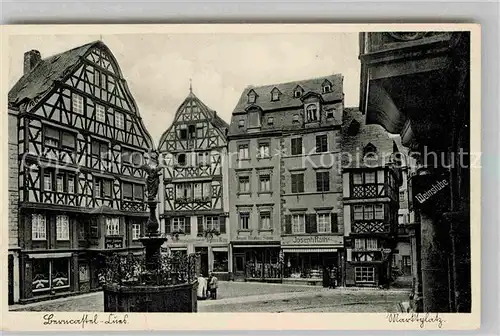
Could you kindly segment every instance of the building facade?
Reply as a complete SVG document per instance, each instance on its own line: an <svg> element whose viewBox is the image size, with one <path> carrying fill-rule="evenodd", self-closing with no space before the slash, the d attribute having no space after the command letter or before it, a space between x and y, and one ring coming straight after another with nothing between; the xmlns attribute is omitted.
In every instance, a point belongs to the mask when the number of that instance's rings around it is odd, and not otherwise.
<svg viewBox="0 0 500 336"><path fill-rule="evenodd" d="M229 134L229 150L231 154L229 174L231 203L230 218L233 259L233 271L235 279L266 281L286 281L317 284L321 283L327 267L340 267L343 242L341 177L334 163L340 151L340 132L343 104L342 75L336 75L314 79L248 88L244 90L233 112Z"/></svg>
<svg viewBox="0 0 500 336"><path fill-rule="evenodd" d="M14 230L18 229L19 276L14 269L13 284L18 279L20 289L19 300L23 302L88 291L99 288L98 274L105 254L111 251L142 253L142 245L138 240L142 233L148 216L144 203L144 173L140 167L145 152L152 148L152 141L143 124L136 104L115 58L103 42L96 41L45 59L35 49L24 54L24 74L9 92L9 128L12 132L10 171L11 177L18 176L17 185L13 182L9 187L12 204L17 201L18 219L11 213L9 218L13 244L15 239Z"/></svg>
<svg viewBox="0 0 500 336"><path fill-rule="evenodd" d="M344 111L342 139L343 143L343 197L345 234L349 243L346 248L345 285L374 286L389 285L392 278L391 262L396 246L396 242L399 200L400 173L396 155L399 151L395 141L379 125L365 125L364 117L359 110L349 108Z"/></svg>
<svg viewBox="0 0 500 336"><path fill-rule="evenodd" d="M206 277L210 271L216 273L219 279L227 279L230 264L229 257L229 231L226 222L229 205L227 161L227 123L195 96L190 88L190 93L178 109L171 125L162 136L159 143L160 156L165 166L163 173L163 186L160 190L161 200L160 211L161 231L169 237L165 247L170 251L182 251L181 253L199 253L201 262L200 271Z"/></svg>
<svg viewBox="0 0 500 336"><path fill-rule="evenodd" d="M360 34L360 59L361 63L360 108L366 115L367 122L381 125L389 132L401 135L403 145L410 149L418 164L416 173L410 180L415 209L418 216L412 226L412 241L416 243L412 248L416 255L413 260L418 261L412 296L412 309L416 311L435 312L471 312L470 218L474 215L470 211L470 113L470 47L471 37L469 32L369 32ZM433 188L433 196L421 197Z"/></svg>

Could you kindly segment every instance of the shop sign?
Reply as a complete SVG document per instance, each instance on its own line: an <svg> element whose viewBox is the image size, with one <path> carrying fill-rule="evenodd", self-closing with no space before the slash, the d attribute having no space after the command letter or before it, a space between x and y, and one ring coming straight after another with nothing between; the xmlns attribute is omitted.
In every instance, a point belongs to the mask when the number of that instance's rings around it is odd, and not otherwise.
<svg viewBox="0 0 500 336"><path fill-rule="evenodd" d="M411 178L411 184L413 196L413 203L415 207L427 213L438 213L447 211L449 209L450 197L450 187L447 176L443 174L431 174L429 175L416 175Z"/></svg>
<svg viewBox="0 0 500 336"><path fill-rule="evenodd" d="M383 248L383 253L387 254L391 253L391 249L387 248L385 248L384 250Z"/></svg>
<svg viewBox="0 0 500 336"><path fill-rule="evenodd" d="M283 236L281 239L281 243L284 245L326 245L324 244L342 246L343 242L343 236L322 236L319 235L315 236Z"/></svg>
<svg viewBox="0 0 500 336"><path fill-rule="evenodd" d="M227 243L228 241L227 237L215 236L210 239L211 238L201 237L195 237L197 238L193 241L198 243L200 242L221 243Z"/></svg>
<svg viewBox="0 0 500 336"><path fill-rule="evenodd" d="M236 240L249 241L258 241L262 240L269 241L275 240L275 238L271 236L238 236L237 235Z"/></svg>

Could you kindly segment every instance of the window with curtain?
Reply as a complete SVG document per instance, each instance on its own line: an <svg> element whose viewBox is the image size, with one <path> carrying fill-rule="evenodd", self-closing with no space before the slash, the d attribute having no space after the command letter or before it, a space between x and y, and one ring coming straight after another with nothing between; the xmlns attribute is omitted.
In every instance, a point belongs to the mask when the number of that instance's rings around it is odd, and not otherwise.
<svg viewBox="0 0 500 336"><path fill-rule="evenodd" d="M39 214L33 214L32 217L32 240L45 240L47 239L46 234L46 219L45 215Z"/></svg>
<svg viewBox="0 0 500 336"><path fill-rule="evenodd" d="M63 240L69 240L69 217L65 215L60 215L56 216L56 238L58 241Z"/></svg>
<svg viewBox="0 0 500 336"><path fill-rule="evenodd" d="M303 214L296 214L292 215L292 233L294 234L298 234L305 233L305 215Z"/></svg>

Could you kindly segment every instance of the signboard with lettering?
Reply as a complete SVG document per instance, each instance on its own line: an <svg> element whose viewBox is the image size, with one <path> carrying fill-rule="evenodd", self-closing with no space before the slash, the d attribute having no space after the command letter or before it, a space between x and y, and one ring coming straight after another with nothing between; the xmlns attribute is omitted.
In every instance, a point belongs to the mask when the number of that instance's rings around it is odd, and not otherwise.
<svg viewBox="0 0 500 336"><path fill-rule="evenodd" d="M282 245L334 245L339 247L343 246L343 236L334 235L336 236L328 235L315 235L313 236L282 236L281 241Z"/></svg>
<svg viewBox="0 0 500 336"><path fill-rule="evenodd" d="M270 241L275 240L275 238L271 236L237 236L236 238L237 240L250 241L260 241L258 240Z"/></svg>
<svg viewBox="0 0 500 336"><path fill-rule="evenodd" d="M448 177L443 174L432 174L428 175L416 175L411 177L413 206L427 213L438 213L447 211L449 209L450 201L450 187Z"/></svg>

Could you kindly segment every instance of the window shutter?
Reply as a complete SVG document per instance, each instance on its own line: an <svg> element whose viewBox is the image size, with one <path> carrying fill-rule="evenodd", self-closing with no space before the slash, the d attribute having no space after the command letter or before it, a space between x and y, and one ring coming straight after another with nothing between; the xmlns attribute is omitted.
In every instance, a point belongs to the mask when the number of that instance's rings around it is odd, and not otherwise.
<svg viewBox="0 0 500 336"><path fill-rule="evenodd" d="M305 232L308 233L312 233L311 222L311 218L310 214L307 214L303 217L305 217Z"/></svg>
<svg viewBox="0 0 500 336"><path fill-rule="evenodd" d="M309 233L317 233L317 218L316 214L310 214L310 228L311 232Z"/></svg>
<svg viewBox="0 0 500 336"><path fill-rule="evenodd" d="M291 191L292 193L296 193L297 191L297 176L295 175L291 175Z"/></svg>
<svg viewBox="0 0 500 336"><path fill-rule="evenodd" d="M300 174L299 177L299 182L298 184L299 192L304 192L304 174Z"/></svg>
<svg viewBox="0 0 500 336"><path fill-rule="evenodd" d="M185 217L185 234L190 234L191 232L191 217Z"/></svg>
<svg viewBox="0 0 500 336"><path fill-rule="evenodd" d="M336 213L331 213L331 232L333 233L337 233L338 231L338 214Z"/></svg>
<svg viewBox="0 0 500 336"><path fill-rule="evenodd" d="M223 234L221 233L226 233L226 217L223 215L219 216L220 233Z"/></svg>
<svg viewBox="0 0 500 336"><path fill-rule="evenodd" d="M292 228L292 216L290 215L285 215L285 234L291 234Z"/></svg>
<svg viewBox="0 0 500 336"><path fill-rule="evenodd" d="M166 234L170 234L171 232L171 219L170 217L166 217L165 220L165 232Z"/></svg>
<svg viewBox="0 0 500 336"><path fill-rule="evenodd" d="M197 231L198 235L202 235L203 231L204 231L203 222L203 216L198 216L197 219Z"/></svg>

